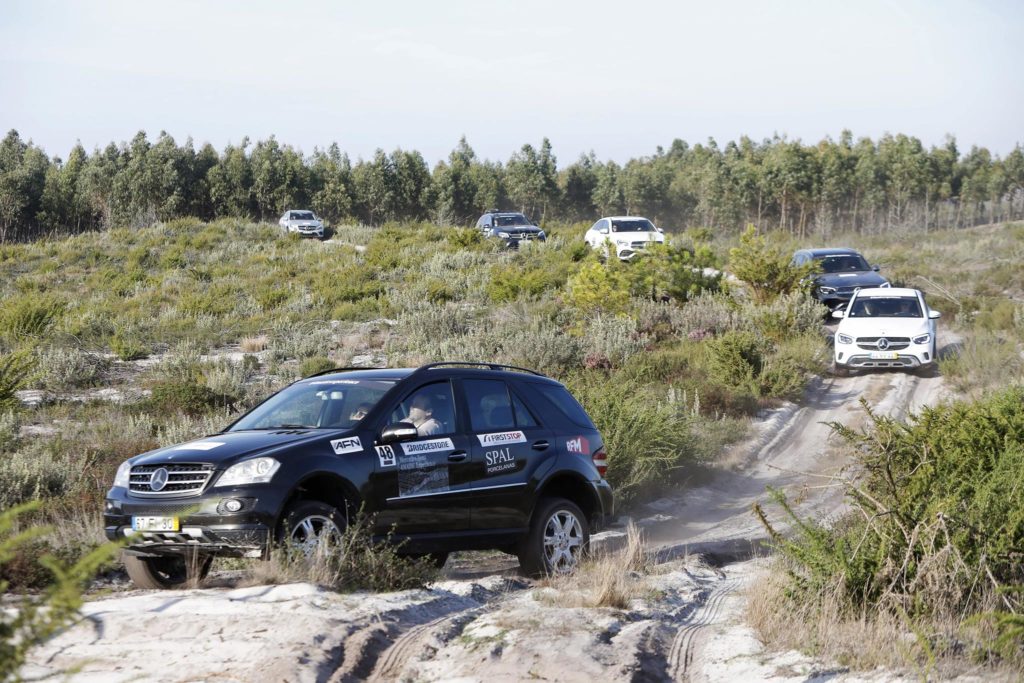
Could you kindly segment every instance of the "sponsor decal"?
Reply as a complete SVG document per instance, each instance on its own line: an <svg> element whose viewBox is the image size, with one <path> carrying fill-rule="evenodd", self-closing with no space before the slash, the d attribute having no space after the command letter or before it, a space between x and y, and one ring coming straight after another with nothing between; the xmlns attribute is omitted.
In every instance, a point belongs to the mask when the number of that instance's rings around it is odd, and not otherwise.
<svg viewBox="0 0 1024 683"><path fill-rule="evenodd" d="M357 436L333 440L330 443L336 455L340 455L359 451L363 450L360 440L358 436Z"/></svg>
<svg viewBox="0 0 1024 683"><path fill-rule="evenodd" d="M380 466L383 468L388 467L392 467L396 465L396 455L393 448L389 445L385 445L381 446L376 446L375 450L379 459Z"/></svg>
<svg viewBox="0 0 1024 683"><path fill-rule="evenodd" d="M585 454L589 453L590 449L589 441L584 436L578 436L573 439L567 440L566 445L567 451L571 453L576 453Z"/></svg>
<svg viewBox="0 0 1024 683"><path fill-rule="evenodd" d="M401 444L405 455L446 451L455 449L451 438L444 438L425 441L420 441Z"/></svg>
<svg viewBox="0 0 1024 683"><path fill-rule="evenodd" d="M487 474L495 474L503 472L515 470L517 465L517 461L515 457L508 448L503 448L485 453L485 470Z"/></svg>
<svg viewBox="0 0 1024 683"><path fill-rule="evenodd" d="M354 380L318 380L316 381L309 382L310 385L332 385L336 384L353 385L358 385L360 381Z"/></svg>
<svg viewBox="0 0 1024 683"><path fill-rule="evenodd" d="M403 458L398 464L399 497L404 497L440 493L449 491L449 470L447 464L442 465L432 461L425 453Z"/></svg>
<svg viewBox="0 0 1024 683"><path fill-rule="evenodd" d="M525 434L521 431L510 431L506 432L485 434L476 435L480 442L481 446L491 446L518 443L525 443L527 440Z"/></svg>
<svg viewBox="0 0 1024 683"><path fill-rule="evenodd" d="M168 450L191 450L208 451L223 445L223 442L207 441L199 441L197 442L189 443L176 446Z"/></svg>

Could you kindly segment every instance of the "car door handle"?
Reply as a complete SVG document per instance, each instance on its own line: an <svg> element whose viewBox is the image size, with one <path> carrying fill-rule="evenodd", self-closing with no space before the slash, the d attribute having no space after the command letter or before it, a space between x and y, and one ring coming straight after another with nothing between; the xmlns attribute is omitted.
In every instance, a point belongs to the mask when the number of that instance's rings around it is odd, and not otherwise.
<svg viewBox="0 0 1024 683"><path fill-rule="evenodd" d="M448 461L453 462L460 462L466 459L467 455L466 451L454 451L448 455Z"/></svg>
<svg viewBox="0 0 1024 683"><path fill-rule="evenodd" d="M547 440L541 440L536 442L531 446L535 450L544 450L548 448L550 444Z"/></svg>

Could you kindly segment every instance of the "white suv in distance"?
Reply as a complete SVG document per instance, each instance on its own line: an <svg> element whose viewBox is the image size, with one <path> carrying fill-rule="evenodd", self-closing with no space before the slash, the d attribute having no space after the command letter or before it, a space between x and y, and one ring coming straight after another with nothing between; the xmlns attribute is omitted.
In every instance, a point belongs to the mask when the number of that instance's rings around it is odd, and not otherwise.
<svg viewBox="0 0 1024 683"><path fill-rule="evenodd" d="M289 233L294 232L307 236L315 236L321 239L324 237L324 228L323 223L312 211L306 210L287 210L279 220L279 224L284 231Z"/></svg>
<svg viewBox="0 0 1024 683"><path fill-rule="evenodd" d="M942 314L929 308L921 291L907 288L870 288L856 291L845 310L837 310L831 315L841 320L834 335L834 369L837 374L844 374L850 368L920 368L933 365L936 354L936 320Z"/></svg>
<svg viewBox="0 0 1024 683"><path fill-rule="evenodd" d="M584 239L593 249L602 249L605 256L609 255L611 246L620 260L627 261L643 250L651 243L665 243L663 231L646 218L634 216L601 217L585 234Z"/></svg>

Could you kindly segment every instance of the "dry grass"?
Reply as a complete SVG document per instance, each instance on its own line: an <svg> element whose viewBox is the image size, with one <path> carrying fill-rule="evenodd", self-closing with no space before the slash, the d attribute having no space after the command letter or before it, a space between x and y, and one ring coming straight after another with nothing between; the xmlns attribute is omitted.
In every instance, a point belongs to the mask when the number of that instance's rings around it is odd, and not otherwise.
<svg viewBox="0 0 1024 683"><path fill-rule="evenodd" d="M595 608L606 607L625 609L635 600L646 597L651 591L645 579L651 568L651 560L645 552L642 534L635 525L631 524L627 527L626 542L622 548L608 552L596 553L582 563L577 572L566 576L553 576L543 580L540 586L550 589L541 592L542 599L555 606Z"/></svg>
<svg viewBox="0 0 1024 683"><path fill-rule="evenodd" d="M268 348L269 344L269 338L265 335L243 337L240 342L240 348L242 352L249 353L258 353Z"/></svg>

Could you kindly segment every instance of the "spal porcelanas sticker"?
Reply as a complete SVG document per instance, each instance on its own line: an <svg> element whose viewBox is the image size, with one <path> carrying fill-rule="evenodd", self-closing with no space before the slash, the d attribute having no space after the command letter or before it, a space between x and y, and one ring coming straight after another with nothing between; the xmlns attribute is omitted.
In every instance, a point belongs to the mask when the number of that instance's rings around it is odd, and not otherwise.
<svg viewBox="0 0 1024 683"><path fill-rule="evenodd" d="M451 438L444 438L431 440L406 443L402 444L403 451L407 455L436 452L441 452L455 449Z"/></svg>
<svg viewBox="0 0 1024 683"><path fill-rule="evenodd" d="M480 442L481 446L493 446L518 443L525 443L527 440L525 434L521 431L510 431L506 432L485 434L476 435Z"/></svg>
<svg viewBox="0 0 1024 683"><path fill-rule="evenodd" d="M176 446L169 450L191 450L208 451L223 445L223 442L207 441L198 441L196 442L188 443Z"/></svg>
<svg viewBox="0 0 1024 683"><path fill-rule="evenodd" d="M396 462L396 455L391 445L384 445L382 446L376 446L375 449L379 459L380 466L382 468L395 466Z"/></svg>
<svg viewBox="0 0 1024 683"><path fill-rule="evenodd" d="M363 450L360 440L358 436L332 440L331 445L336 455L340 455L359 451Z"/></svg>
<svg viewBox="0 0 1024 683"><path fill-rule="evenodd" d="M487 474L496 474L515 470L517 462L515 457L508 448L500 448L493 451L489 451L485 453L485 470Z"/></svg>

